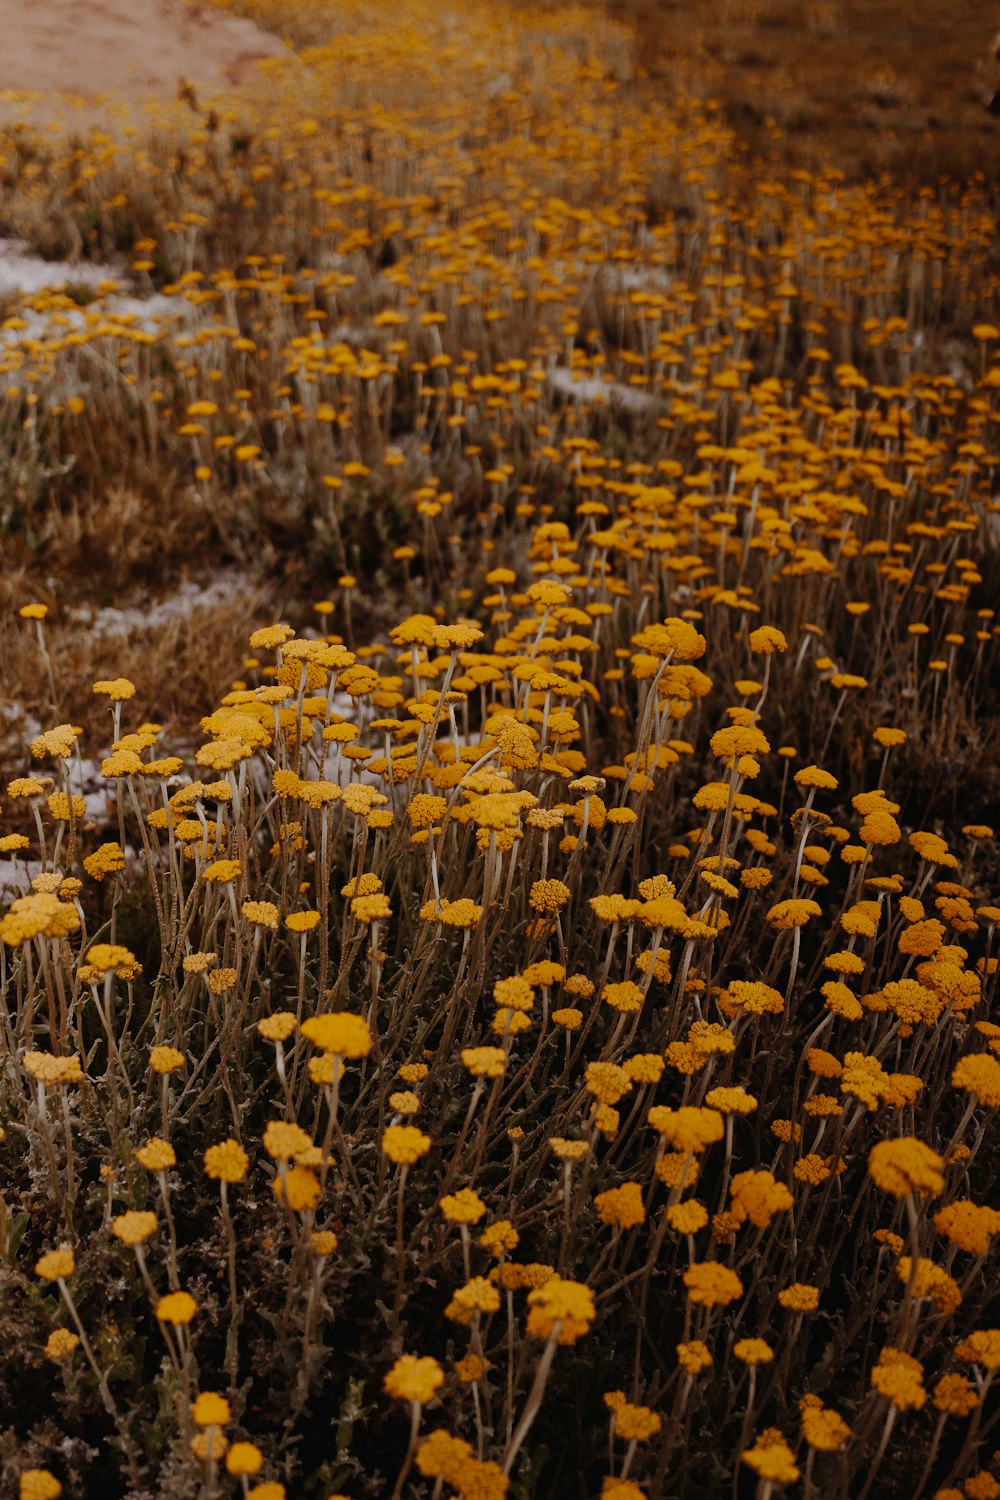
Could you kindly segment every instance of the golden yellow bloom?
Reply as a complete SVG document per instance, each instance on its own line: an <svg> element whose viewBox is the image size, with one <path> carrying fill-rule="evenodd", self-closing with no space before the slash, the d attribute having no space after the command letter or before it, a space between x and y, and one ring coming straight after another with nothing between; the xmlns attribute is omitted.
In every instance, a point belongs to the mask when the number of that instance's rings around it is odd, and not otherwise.
<svg viewBox="0 0 1000 1500"><path fill-rule="evenodd" d="M445 1311L445 1315L449 1320L468 1326L479 1313L492 1314L500 1308L500 1297L496 1286L490 1281L482 1277L474 1277L455 1292Z"/></svg>
<svg viewBox="0 0 1000 1500"><path fill-rule="evenodd" d="M588 1332L596 1312L595 1306L589 1286L554 1274L543 1285L529 1293L529 1312L527 1322L527 1332L530 1337L545 1339L555 1336L559 1344L571 1344Z"/></svg>
<svg viewBox="0 0 1000 1500"><path fill-rule="evenodd" d="M742 1362L748 1365L754 1365L768 1363L774 1359L774 1351L764 1339L755 1337L750 1337L735 1341L733 1348L734 1356Z"/></svg>
<svg viewBox="0 0 1000 1500"><path fill-rule="evenodd" d="M809 1446L820 1451L834 1451L842 1446L850 1436L851 1429L836 1412L823 1406L821 1400L814 1395L805 1395L799 1402L803 1435Z"/></svg>
<svg viewBox="0 0 1000 1500"><path fill-rule="evenodd" d="M430 1357L419 1357L404 1355L397 1359L383 1380L383 1388L388 1395L396 1399L425 1404L431 1400L444 1381L444 1372L438 1361Z"/></svg>
<svg viewBox="0 0 1000 1500"><path fill-rule="evenodd" d="M177 1049L166 1045L157 1045L150 1050L150 1067L157 1074L164 1076L178 1069L184 1065L184 1054Z"/></svg>
<svg viewBox="0 0 1000 1500"><path fill-rule="evenodd" d="M762 1480L783 1484L795 1483L801 1474L794 1461L793 1451L778 1429L770 1428L764 1430L757 1436L754 1446L741 1454L741 1459L757 1472Z"/></svg>
<svg viewBox="0 0 1000 1500"><path fill-rule="evenodd" d="M776 1180L769 1170L749 1170L734 1176L730 1189L731 1201L731 1211L738 1224L748 1219L758 1228L766 1228L776 1213L789 1210L793 1205L792 1195L785 1184Z"/></svg>
<svg viewBox="0 0 1000 1500"><path fill-rule="evenodd" d="M871 1373L872 1386L891 1401L898 1410L921 1409L926 1401L926 1392L923 1387L923 1367L917 1359L903 1351L888 1345L882 1351Z"/></svg>
<svg viewBox="0 0 1000 1500"><path fill-rule="evenodd" d="M54 1362L58 1363L70 1358L80 1342L79 1335L65 1328L57 1328L50 1333L45 1345L45 1356Z"/></svg>
<svg viewBox="0 0 1000 1500"><path fill-rule="evenodd" d="M301 1033L324 1052L355 1059L367 1056L372 1046L371 1034L363 1017L347 1012L331 1012L307 1018L301 1025Z"/></svg>
<svg viewBox="0 0 1000 1500"><path fill-rule="evenodd" d="M286 1161L308 1150L314 1143L304 1130L294 1123L283 1121L272 1121L265 1129L262 1139L263 1147L271 1157L278 1161Z"/></svg>
<svg viewBox="0 0 1000 1500"><path fill-rule="evenodd" d="M919 1196L935 1196L944 1189L943 1159L929 1147L913 1137L903 1137L895 1140L878 1142L870 1151L868 1165L870 1174L877 1186L897 1197L904 1197L914 1192Z"/></svg>
<svg viewBox="0 0 1000 1500"><path fill-rule="evenodd" d="M672 1229L681 1234L690 1235L696 1233L708 1223L709 1216L706 1208L695 1198L667 1206L666 1212L667 1221Z"/></svg>
<svg viewBox="0 0 1000 1500"><path fill-rule="evenodd" d="M819 1289L813 1285L795 1282L778 1292L778 1301L785 1309L801 1312L811 1312L817 1310L819 1303Z"/></svg>
<svg viewBox="0 0 1000 1500"><path fill-rule="evenodd" d="M237 1442L230 1445L226 1454L225 1464L227 1472L234 1476L254 1476L263 1466L263 1455L257 1446L248 1442Z"/></svg>
<svg viewBox="0 0 1000 1500"><path fill-rule="evenodd" d="M1000 1061L988 1053L982 1053L964 1056L953 1069L951 1081L954 1087L964 1089L973 1094L980 1105L989 1108L1000 1108Z"/></svg>
<svg viewBox="0 0 1000 1500"><path fill-rule="evenodd" d="M31 1468L21 1471L19 1478L19 1500L56 1500L62 1492L61 1483L47 1469Z"/></svg>
<svg viewBox="0 0 1000 1500"><path fill-rule="evenodd" d="M649 1124L676 1151L697 1154L703 1152L712 1143L723 1138L724 1131L723 1116L718 1110L693 1106L683 1106L675 1110L664 1106L654 1106L648 1111L647 1118Z"/></svg>
<svg viewBox="0 0 1000 1500"><path fill-rule="evenodd" d="M955 1357L966 1363L975 1364L990 1372L1000 1370L1000 1329L976 1330L955 1347Z"/></svg>
<svg viewBox="0 0 1000 1500"><path fill-rule="evenodd" d="M206 1148L204 1155L205 1173L211 1178L228 1183L236 1183L242 1181L246 1174L249 1164L249 1157L236 1140L230 1138L220 1143Z"/></svg>
<svg viewBox="0 0 1000 1500"><path fill-rule="evenodd" d="M296 1029L297 1023L295 1013L288 1011L278 1011L257 1021L257 1032L267 1040L277 1043L286 1041Z"/></svg>
<svg viewBox="0 0 1000 1500"><path fill-rule="evenodd" d="M313 930L318 924L320 920L320 914L315 911L301 911L289 914L285 919L285 926L289 931L299 934L303 934Z"/></svg>
<svg viewBox="0 0 1000 1500"><path fill-rule="evenodd" d="M203 1392L198 1395L191 1408L192 1419L198 1427L223 1426L229 1422L231 1414L229 1402L215 1392Z"/></svg>
<svg viewBox="0 0 1000 1500"><path fill-rule="evenodd" d="M622 981L605 985L601 992L601 998L614 1009L622 1013L635 1013L641 1009L643 1001L643 993L639 986L630 981Z"/></svg>
<svg viewBox="0 0 1000 1500"><path fill-rule="evenodd" d="M691 1264L683 1274L683 1279L688 1291L688 1297L692 1302L709 1307L727 1305L743 1293L743 1284L738 1275L720 1262L710 1261Z"/></svg>
<svg viewBox="0 0 1000 1500"><path fill-rule="evenodd" d="M38 1051L30 1051L25 1053L22 1060L25 1070L46 1088L82 1080L84 1076L78 1056L58 1057Z"/></svg>
<svg viewBox="0 0 1000 1500"><path fill-rule="evenodd" d="M931 1397L933 1405L940 1411L952 1416L963 1417L969 1415L979 1403L979 1397L971 1382L964 1376L956 1373L942 1376L936 1384Z"/></svg>
<svg viewBox="0 0 1000 1500"><path fill-rule="evenodd" d="M272 1189L277 1198L295 1212L309 1212L315 1208L319 1200L321 1189L320 1181L309 1167L302 1165L295 1165L278 1174L272 1181Z"/></svg>
<svg viewBox="0 0 1000 1500"><path fill-rule="evenodd" d="M73 1252L70 1248L66 1247L49 1252L41 1257L35 1264L35 1273L43 1279L51 1282L64 1279L74 1274L75 1260Z"/></svg>
<svg viewBox="0 0 1000 1500"><path fill-rule="evenodd" d="M529 894L529 903L535 910L543 913L559 911L569 901L571 893L569 887L559 879L547 879L533 881Z"/></svg>
<svg viewBox="0 0 1000 1500"><path fill-rule="evenodd" d="M626 1182L618 1187L610 1189L596 1195L594 1201L595 1209L599 1218L603 1223L625 1229L634 1227L645 1220L645 1210L641 1185L636 1182Z"/></svg>
<svg viewBox="0 0 1000 1500"><path fill-rule="evenodd" d="M474 1190L466 1188L454 1194L447 1195L440 1200L439 1206L445 1218L453 1223L469 1225L478 1222L486 1212L486 1205Z"/></svg>
<svg viewBox="0 0 1000 1500"><path fill-rule="evenodd" d="M386 1128L382 1140L382 1150L396 1165L411 1166L430 1150L432 1138L413 1126L394 1125Z"/></svg>
<svg viewBox="0 0 1000 1500"><path fill-rule="evenodd" d="M662 1428L662 1420L660 1415L650 1408L628 1402L621 1390L605 1393L603 1400L612 1413L612 1428L615 1435L625 1441L646 1441Z"/></svg>
<svg viewBox="0 0 1000 1500"><path fill-rule="evenodd" d="M198 1304L192 1296L185 1291L179 1291L162 1296L156 1304L155 1313L159 1321L182 1326L190 1323L198 1310Z"/></svg>
<svg viewBox="0 0 1000 1500"><path fill-rule="evenodd" d="M165 1171L176 1165L176 1155L174 1149L166 1140L154 1136L142 1146L136 1149L135 1156L140 1165L147 1170L155 1172Z"/></svg>
<svg viewBox="0 0 1000 1500"><path fill-rule="evenodd" d="M87 965L100 973L114 972L131 966L136 963L135 955L125 946L114 944L101 943L90 946L86 956Z"/></svg>
<svg viewBox="0 0 1000 1500"><path fill-rule="evenodd" d="M241 907L241 912L245 919L253 925L270 930L277 930L279 919L279 914L277 906L269 901L244 900Z"/></svg>
<svg viewBox="0 0 1000 1500"><path fill-rule="evenodd" d="M122 1243L128 1246L141 1245L155 1233L158 1226L155 1213L147 1211L137 1211L133 1210L116 1216L112 1222L112 1232Z"/></svg>
<svg viewBox="0 0 1000 1500"><path fill-rule="evenodd" d="M684 1343L680 1343L676 1346L679 1362L688 1375L694 1376L712 1365L712 1357L706 1345L700 1340L695 1340Z"/></svg>
<svg viewBox="0 0 1000 1500"><path fill-rule="evenodd" d="M460 1055L462 1064L472 1076L495 1078L502 1076L506 1067L507 1056L502 1048L484 1046L463 1049Z"/></svg>

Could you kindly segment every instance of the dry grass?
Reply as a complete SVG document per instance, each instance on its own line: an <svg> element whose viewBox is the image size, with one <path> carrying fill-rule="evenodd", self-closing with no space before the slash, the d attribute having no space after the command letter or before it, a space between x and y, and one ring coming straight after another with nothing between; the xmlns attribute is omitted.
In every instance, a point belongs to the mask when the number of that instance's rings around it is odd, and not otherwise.
<svg viewBox="0 0 1000 1500"><path fill-rule="evenodd" d="M998 18L981 7L915 4L908 0L709 0L625 0L614 13L634 23L651 77L716 100L741 141L764 159L808 169L836 165L852 180L885 174L890 180L933 182L946 175L960 182L989 172L987 163L996 156L1000 123L986 108L1000 85L1000 68L990 52Z"/></svg>

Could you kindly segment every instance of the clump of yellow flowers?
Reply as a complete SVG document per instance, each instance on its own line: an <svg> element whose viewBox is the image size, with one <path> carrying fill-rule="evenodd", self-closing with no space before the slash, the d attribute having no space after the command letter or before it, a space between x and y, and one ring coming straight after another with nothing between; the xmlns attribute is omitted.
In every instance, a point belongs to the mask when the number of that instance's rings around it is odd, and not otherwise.
<svg viewBox="0 0 1000 1500"><path fill-rule="evenodd" d="M621 26L568 5L538 18L472 3L457 19L419 0L383 13L350 0L244 1L297 49L261 70L256 90L46 148L46 172L6 134L5 217L23 228L54 191L69 221L131 244L132 274L174 311L151 323L99 288L92 303L49 291L5 309L1 362L14 474L47 464L30 525L71 502L101 515L108 473L161 503L162 548L287 561L291 604L228 640L238 677L198 649L204 696L190 716L166 712L174 685L103 645L90 675L79 669L86 631L59 606L20 596L8 626L32 664L18 691L33 727L12 750L0 800L0 1249L10 1272L5 1461L26 1500L155 1492L268 1499L586 1494L629 1500L705 1492L983 1496L1000 1493L991 1417L1000 1351L990 1300L1000 1220L992 1195L1000 1099L995 801L998 331L983 305L994 220L982 181L917 194L749 163L713 110L654 89Z"/></svg>

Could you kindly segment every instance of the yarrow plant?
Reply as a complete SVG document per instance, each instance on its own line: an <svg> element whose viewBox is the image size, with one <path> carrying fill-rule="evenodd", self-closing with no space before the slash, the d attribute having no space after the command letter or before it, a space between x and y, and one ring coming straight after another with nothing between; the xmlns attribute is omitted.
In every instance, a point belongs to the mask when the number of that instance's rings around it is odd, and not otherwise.
<svg viewBox="0 0 1000 1500"><path fill-rule="evenodd" d="M50 504L112 472L210 516L226 547L283 544L323 593L232 642L239 677L201 661L214 692L182 726L144 718L169 693L121 660L76 683L73 651L54 649L59 609L21 598L10 622L34 653L38 725L11 759L2 799L0 1248L10 1280L0 1344L5 1477L23 1496L470 1497L587 1493L617 1500L732 1493L913 1497L992 1494L1000 1336L990 1309L1000 1217L992 1199L1000 1102L996 858L985 750L997 725L995 330L979 302L992 226L977 185L897 201L829 173L778 182L732 153L732 136L704 106L668 104L645 80L621 28L568 7L532 20L472 4L455 24L419 0L393 10L248 0L238 8L285 28L300 53L267 66L255 96L171 115L146 146L97 133L43 175L12 144L3 191L13 224L56 182L79 224L129 225L136 270L184 313L156 330L60 295L26 299L4 325L11 472L58 452ZM961 378L945 368L934 330L946 304L972 350Z"/></svg>

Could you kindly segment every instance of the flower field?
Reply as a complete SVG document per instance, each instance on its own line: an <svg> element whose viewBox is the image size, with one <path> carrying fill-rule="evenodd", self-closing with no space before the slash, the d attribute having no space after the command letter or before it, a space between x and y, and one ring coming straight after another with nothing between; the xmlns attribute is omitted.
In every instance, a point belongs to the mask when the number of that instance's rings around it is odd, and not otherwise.
<svg viewBox="0 0 1000 1500"><path fill-rule="evenodd" d="M983 177L917 188L774 166L746 151L711 105L654 86L627 31L593 9L402 4L380 14L353 0L241 0L235 8L290 42L252 88L54 131L24 118L0 131L0 217L32 250L111 266L107 280L6 295L0 309L3 722L0 824L0 1485L19 1500L447 1500L673 1500L681 1497L988 1500L1000 1495L997 925L1000 921L1000 599L994 195ZM76 603L153 596L183 576L208 591L235 576L236 600L162 627L153 606L119 648L81 622Z"/></svg>

